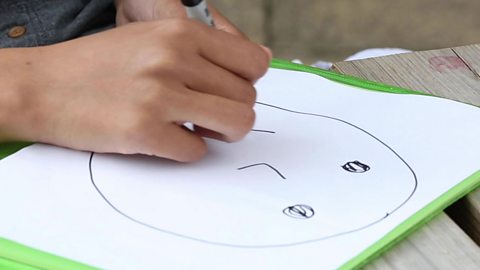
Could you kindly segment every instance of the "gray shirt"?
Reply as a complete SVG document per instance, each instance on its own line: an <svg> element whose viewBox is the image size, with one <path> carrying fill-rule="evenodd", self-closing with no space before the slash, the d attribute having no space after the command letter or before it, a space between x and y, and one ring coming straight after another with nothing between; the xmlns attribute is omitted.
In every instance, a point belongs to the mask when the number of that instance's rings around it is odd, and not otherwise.
<svg viewBox="0 0 480 270"><path fill-rule="evenodd" d="M0 0L0 47L28 47L46 45L55 43L75 38L90 33L113 27L115 23L115 9L113 4L113 0Z"/></svg>

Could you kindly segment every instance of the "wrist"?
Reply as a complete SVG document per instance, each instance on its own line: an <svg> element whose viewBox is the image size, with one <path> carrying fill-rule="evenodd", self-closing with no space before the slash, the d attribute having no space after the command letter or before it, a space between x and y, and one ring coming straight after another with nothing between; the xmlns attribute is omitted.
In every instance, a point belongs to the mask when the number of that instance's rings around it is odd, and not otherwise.
<svg viewBox="0 0 480 270"><path fill-rule="evenodd" d="M34 99L36 95L33 87L35 83L31 78L35 72L36 66L41 64L35 62L35 56L40 52L39 48L16 48L12 49L0 49L0 68L2 71L0 74L0 84L2 89L0 91L0 142L4 141L21 140L33 140L33 120L36 108ZM38 77L38 75L32 77Z"/></svg>

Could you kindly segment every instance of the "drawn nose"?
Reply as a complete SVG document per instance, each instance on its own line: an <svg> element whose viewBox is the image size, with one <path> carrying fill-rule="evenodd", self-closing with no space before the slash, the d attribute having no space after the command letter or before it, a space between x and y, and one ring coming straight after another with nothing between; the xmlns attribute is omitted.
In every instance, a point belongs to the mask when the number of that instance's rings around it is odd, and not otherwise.
<svg viewBox="0 0 480 270"><path fill-rule="evenodd" d="M283 211L284 214L292 218L303 219L308 219L314 216L315 213L313 208L307 205L303 204L299 204L295 205L286 207Z"/></svg>

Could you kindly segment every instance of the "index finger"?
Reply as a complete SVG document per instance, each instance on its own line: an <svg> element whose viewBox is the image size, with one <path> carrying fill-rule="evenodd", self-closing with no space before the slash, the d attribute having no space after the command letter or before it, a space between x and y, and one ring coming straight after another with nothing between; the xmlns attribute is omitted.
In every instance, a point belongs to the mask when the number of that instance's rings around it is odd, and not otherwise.
<svg viewBox="0 0 480 270"><path fill-rule="evenodd" d="M243 78L252 82L260 78L266 71L270 63L271 57L267 51L259 45L241 37L210 27L202 26L200 31L198 31L198 44L201 56L213 63L228 70L233 73Z"/></svg>

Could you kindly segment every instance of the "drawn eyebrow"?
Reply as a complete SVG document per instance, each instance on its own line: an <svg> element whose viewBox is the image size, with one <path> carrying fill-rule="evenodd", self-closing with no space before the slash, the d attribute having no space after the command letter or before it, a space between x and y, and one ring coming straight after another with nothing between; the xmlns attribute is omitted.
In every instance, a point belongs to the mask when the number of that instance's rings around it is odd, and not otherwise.
<svg viewBox="0 0 480 270"><path fill-rule="evenodd" d="M279 175L282 179L286 179L286 177L285 177L274 167L266 163L259 163L255 164L244 166L236 169L241 170L257 166L261 166L261 165L269 167L271 169Z"/></svg>
<svg viewBox="0 0 480 270"><path fill-rule="evenodd" d="M251 129L251 131L258 132L269 133L274 134L277 132L268 130L255 129Z"/></svg>

